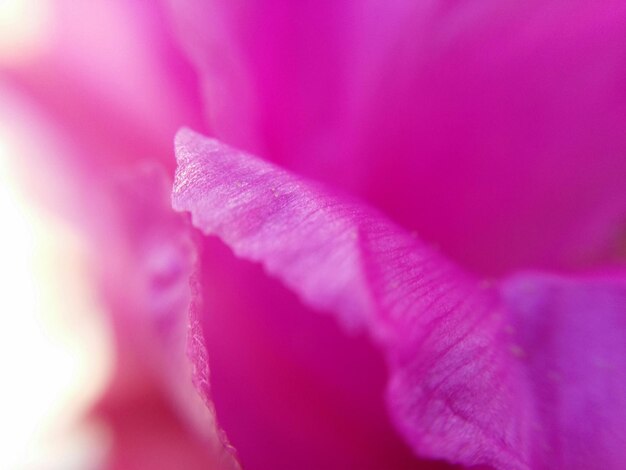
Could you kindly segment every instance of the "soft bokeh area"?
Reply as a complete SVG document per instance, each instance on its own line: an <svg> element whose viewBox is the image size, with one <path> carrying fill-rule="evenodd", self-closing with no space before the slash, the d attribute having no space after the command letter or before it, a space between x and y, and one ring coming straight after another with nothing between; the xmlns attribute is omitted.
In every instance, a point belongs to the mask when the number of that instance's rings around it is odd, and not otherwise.
<svg viewBox="0 0 626 470"><path fill-rule="evenodd" d="M45 153L46 148L27 132L33 124L27 115L15 113L8 90L3 87L0 108L0 217L1 222L0 268L2 327L0 331L0 417L0 469L75 469L96 468L94 463L106 454L107 429L97 422L85 422L84 415L103 388L110 368L110 339L90 285L86 280L86 252L76 230L32 198L32 188L25 186L23 162L34 159L33 153ZM5 67L36 60L48 40L50 7L49 2L38 0L1 0L0 5L0 64Z"/></svg>
<svg viewBox="0 0 626 470"><path fill-rule="evenodd" d="M32 180L24 179L24 172L32 169L34 162L54 158L39 136L28 133L36 126L31 115L17 112L10 92L4 86L0 91L0 243L0 309L2 320L0 333L0 468L11 470L77 470L97 468L104 459L110 440L106 426L97 420L86 420L85 415L103 390L110 372L112 357L110 331L101 312L88 276L85 244L75 228L33 196ZM51 27L51 4L45 0L1 0L0 5L0 65L7 68L35 60L45 50ZM56 184L42 177L41 184Z"/></svg>
<svg viewBox="0 0 626 470"><path fill-rule="evenodd" d="M87 421L83 417L103 389L110 371L111 354L110 333L94 297L93 287L87 280L85 244L70 225L35 203L26 192L16 164L29 157L28 152L38 151L16 128L29 123L7 122L0 119L0 218L2 222L0 250L0 309L2 320L0 331L0 469L83 469L98 468L98 461L105 456L108 438L106 427L95 420Z"/></svg>
<svg viewBox="0 0 626 470"><path fill-rule="evenodd" d="M171 40L160 36L165 21L155 3L139 1L0 0L0 313L0 468L10 470L69 470L194 467L204 449L187 444L185 429L177 426L177 415L154 382L162 366L147 359L150 348L140 332L145 326L137 319L143 306L133 302L141 290L119 242L123 236L114 225L112 188L128 176L123 166L134 159L148 161L153 157L173 160L172 142L175 129L180 124L175 93L189 93L184 85L174 91L162 58L173 55ZM118 340L120 331L128 339Z"/></svg>

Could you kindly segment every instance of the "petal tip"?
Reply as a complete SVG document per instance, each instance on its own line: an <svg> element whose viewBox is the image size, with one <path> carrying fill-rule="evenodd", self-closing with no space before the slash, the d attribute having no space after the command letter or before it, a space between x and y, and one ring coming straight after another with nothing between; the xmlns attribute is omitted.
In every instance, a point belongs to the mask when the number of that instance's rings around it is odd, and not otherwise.
<svg viewBox="0 0 626 470"><path fill-rule="evenodd" d="M194 140L198 138L199 134L191 129L187 127L181 127L176 133L174 140L175 153L177 161L179 161L183 153L183 149L189 145Z"/></svg>

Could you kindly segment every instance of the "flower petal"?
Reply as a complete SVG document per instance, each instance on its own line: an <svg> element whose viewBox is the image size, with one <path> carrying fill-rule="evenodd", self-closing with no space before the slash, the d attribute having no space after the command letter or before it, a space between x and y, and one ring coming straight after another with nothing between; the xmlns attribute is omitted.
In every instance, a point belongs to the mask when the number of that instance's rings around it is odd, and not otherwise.
<svg viewBox="0 0 626 470"><path fill-rule="evenodd" d="M0 81L0 150L7 152L1 158L19 158L15 176L37 203L61 217L77 234L66 241L79 244L91 269L85 282L98 297L95 301L106 315L104 322L114 330L115 354L112 358L113 370L105 392L92 412L112 438L104 468L176 468L176 462L185 468L231 469L232 455L216 423L204 382L202 400L192 384L193 372L186 354L187 332L191 326L191 337L197 336L197 325L192 321L197 296L191 306L189 278L195 267L195 246L191 238L191 228L185 218L172 211L169 199L171 183L161 168L151 163L119 170L115 173L86 171L83 167L59 164L59 157L75 163L84 156L58 124L47 120L41 109L17 91ZM206 377L208 371L205 367L194 375ZM71 297L77 294L70 289L64 294Z"/></svg>
<svg viewBox="0 0 626 470"><path fill-rule="evenodd" d="M272 2L250 0L245 2L183 0L172 2L182 42L201 75L212 136L312 178L359 195L403 225L440 244L442 250L479 273L498 274L519 268L583 266L618 257L626 218L626 194L622 189L626 174L626 95L623 91L626 70L623 58L626 8L624 1L508 2L485 0L458 2L364 1Z"/></svg>
<svg viewBox="0 0 626 470"><path fill-rule="evenodd" d="M110 212L99 214L104 220L94 227L93 239L99 248L95 264L99 272L100 287L115 330L119 360L116 365L115 375L103 406L106 410L113 406L112 423L123 432L127 429L149 439L168 439L167 432L172 432L174 437L172 453L186 446L203 457L199 464L222 470L239 469L238 463L217 423L209 392L209 371L196 316L200 300L194 280L196 249L186 219L171 210L168 195L170 184L161 168L148 164L126 172L113 184L100 186L109 194ZM155 406L146 406L146 413L154 415L152 419L163 426L161 437L158 427L149 431L135 428L142 424L141 412L137 418L132 411L134 402L155 399ZM121 435L121 446L131 446L133 438ZM149 457L149 453L134 455L129 456L138 459ZM129 423L124 423L126 413ZM142 451L140 441L138 451Z"/></svg>
<svg viewBox="0 0 626 470"><path fill-rule="evenodd" d="M564 468L581 470L590 468L621 469L626 461L626 328L626 271L595 275L579 276L575 278L541 274L520 274L504 282L502 288L503 296L511 316L510 334L515 337L514 351L531 384L535 402L535 413L532 425L535 443L532 454L534 467L540 469Z"/></svg>
<svg viewBox="0 0 626 470"><path fill-rule="evenodd" d="M177 156L179 165L173 195L174 209L191 211L193 223L207 234L217 234L241 257L262 262L269 272L279 277L309 304L319 309L337 312L348 328L365 327L386 351L392 372L390 402L401 430L407 439L421 455L469 465L484 463L503 468L524 468L524 457L520 452L527 447L523 416L527 399L524 388L514 370L510 370L508 354L500 354L506 347L500 334L503 318L491 291L484 290L432 250L367 208L342 200L276 167L183 129L177 136Z"/></svg>
<svg viewBox="0 0 626 470"><path fill-rule="evenodd" d="M619 469L625 458L626 372L626 274L616 273L574 279L543 275L520 275L493 286L474 280L433 250L368 208L334 194L277 167L184 129L177 136L178 169L173 196L174 208L191 212L193 223L205 233L219 235L240 257L261 262L270 274L279 278L314 308L337 313L348 328L366 328L385 353L390 370L388 401L394 423L418 455L469 465L487 465L501 469L590 468L600 463L604 468Z"/></svg>
<svg viewBox="0 0 626 470"><path fill-rule="evenodd" d="M383 357L365 334L345 335L333 317L319 314L305 305L278 280L268 277L260 265L236 258L228 247L214 237L207 237L202 244L202 281L204 305L201 317L203 337L209 358L211 375L211 396L220 425L237 451L238 457L244 469L303 470L342 470L348 468L375 470L386 468L401 470L450 469L448 465L417 459L388 419L384 397L387 374Z"/></svg>

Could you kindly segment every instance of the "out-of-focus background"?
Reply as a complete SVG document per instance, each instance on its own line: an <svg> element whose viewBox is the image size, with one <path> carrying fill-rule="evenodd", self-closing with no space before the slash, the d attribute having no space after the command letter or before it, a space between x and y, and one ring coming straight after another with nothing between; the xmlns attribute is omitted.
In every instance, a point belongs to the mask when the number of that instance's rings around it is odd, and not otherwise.
<svg viewBox="0 0 626 470"><path fill-rule="evenodd" d="M107 446L107 428L95 420L84 420L83 416L105 385L111 362L110 334L98 308L92 287L87 280L85 244L70 225L31 197L31 188L26 188L21 173L25 169L19 164L50 150L41 140L27 132L32 124L27 116L16 112L9 96L0 89L0 373L0 469L83 469L96 467L99 456L104 457ZM45 0L0 0L0 64L5 65L27 60L46 44L49 8Z"/></svg>
<svg viewBox="0 0 626 470"><path fill-rule="evenodd" d="M0 252L0 268L2 327L0 331L0 367L2 380L0 394L0 468L7 469L85 468L106 444L106 429L97 423L86 424L81 418L105 383L109 359L107 332L84 278L84 260L80 242L70 228L32 204L12 177L11 159L20 156L20 150L4 132L0 132L0 217L2 221Z"/></svg>

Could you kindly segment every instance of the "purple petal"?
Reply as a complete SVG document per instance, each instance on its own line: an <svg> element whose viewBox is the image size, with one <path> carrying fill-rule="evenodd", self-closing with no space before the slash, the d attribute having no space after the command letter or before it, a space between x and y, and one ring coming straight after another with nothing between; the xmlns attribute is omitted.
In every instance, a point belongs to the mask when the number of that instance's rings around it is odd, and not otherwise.
<svg viewBox="0 0 626 470"><path fill-rule="evenodd" d="M531 456L534 468L547 469L559 468L578 469L600 468L605 469L621 469L626 461L626 338L626 272L571 278L553 275L523 274L510 279L502 284L503 298L512 316L508 332L515 337L516 344L513 350L526 374L534 396L534 412L531 426L534 442Z"/></svg>
<svg viewBox="0 0 626 470"><path fill-rule="evenodd" d="M306 302L320 310L336 312L349 328L365 328L385 352L390 371L388 402L394 423L417 454L467 465L487 465L502 469L590 468L597 465L618 470L625 459L626 377L626 276L617 274L577 279L529 275L508 279L497 288L475 281L424 244L368 208L324 190L273 165L183 129L177 136L178 168L173 197L174 208L191 212L193 223L205 233L219 235L240 257L261 262L270 274L278 277Z"/></svg>

